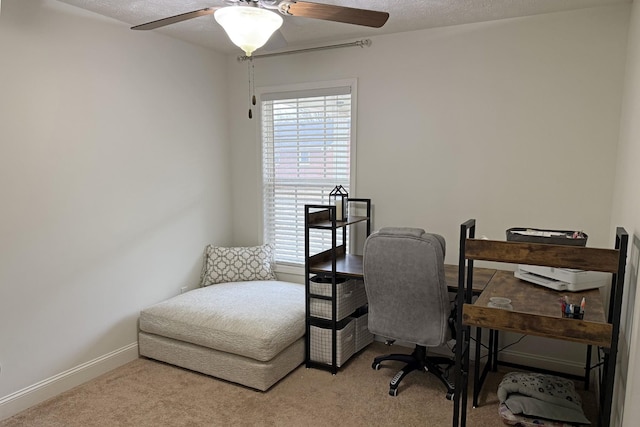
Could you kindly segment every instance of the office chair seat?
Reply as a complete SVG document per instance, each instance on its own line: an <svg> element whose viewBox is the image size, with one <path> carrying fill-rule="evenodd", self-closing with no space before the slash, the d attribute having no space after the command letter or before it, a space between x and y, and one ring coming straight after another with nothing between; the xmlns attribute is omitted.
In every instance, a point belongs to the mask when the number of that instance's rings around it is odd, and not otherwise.
<svg viewBox="0 0 640 427"><path fill-rule="evenodd" d="M448 376L449 369L454 363L452 358L427 356L427 348L444 345L451 336L449 319L452 313L444 273L445 240L440 235L426 233L423 229L410 228L384 228L367 237L364 248L363 267L365 287L369 304L369 330L376 335L389 339L391 343L396 340L414 344L415 348L411 354L389 354L377 357L373 361L372 368L378 370L384 361L398 361L406 364L390 381L389 394L396 397L401 380L413 370L431 372L446 386L446 398L451 400L455 392L454 383Z"/></svg>

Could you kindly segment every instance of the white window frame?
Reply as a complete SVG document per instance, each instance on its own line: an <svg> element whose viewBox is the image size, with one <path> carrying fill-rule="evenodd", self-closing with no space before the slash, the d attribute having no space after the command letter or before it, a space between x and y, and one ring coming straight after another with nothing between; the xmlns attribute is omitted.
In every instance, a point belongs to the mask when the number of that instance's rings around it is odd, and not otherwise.
<svg viewBox="0 0 640 427"><path fill-rule="evenodd" d="M256 94L259 106L256 117L258 121L257 131L258 135L258 146L260 165L259 185L261 198L259 219L260 241L267 243L265 240L264 205L264 167L262 133L262 100L267 94L302 93L310 91L316 91L329 90L340 87L349 87L351 92L351 124L350 133L351 137L350 146L350 174L349 181L350 197L357 197L354 193L356 186L355 180L356 174L356 145L357 138L356 134L357 124L357 79L348 79L318 82L261 87L256 88ZM276 272L288 274L300 275L304 275L304 265L295 265L276 263ZM330 187L333 183L327 181L327 187ZM304 238L303 234L300 238Z"/></svg>

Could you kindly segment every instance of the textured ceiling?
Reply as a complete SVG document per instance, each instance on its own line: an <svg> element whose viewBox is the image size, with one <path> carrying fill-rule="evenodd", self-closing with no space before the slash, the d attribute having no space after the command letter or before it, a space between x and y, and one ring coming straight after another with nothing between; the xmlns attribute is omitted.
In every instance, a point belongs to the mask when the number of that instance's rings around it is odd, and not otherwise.
<svg viewBox="0 0 640 427"><path fill-rule="evenodd" d="M285 47L290 48L340 41L349 41L370 36L475 22L479 22L576 9L626 3L631 3L631 0L360 0L313 0L317 3L334 4L350 7L369 9L389 12L390 18L383 28L375 29L353 25L296 17L284 17L284 23L280 31L286 42L272 43L272 49ZM225 0L58 0L123 22L131 26L207 7L225 5ZM158 29L152 30L221 52L232 53L243 53L231 43L222 29L215 21L212 14ZM269 44L256 53L269 51Z"/></svg>

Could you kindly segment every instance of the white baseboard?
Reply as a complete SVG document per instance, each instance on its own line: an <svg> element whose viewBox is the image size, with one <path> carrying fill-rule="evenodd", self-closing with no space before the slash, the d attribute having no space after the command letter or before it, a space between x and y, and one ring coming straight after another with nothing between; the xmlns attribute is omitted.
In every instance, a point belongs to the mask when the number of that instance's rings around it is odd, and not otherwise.
<svg viewBox="0 0 640 427"><path fill-rule="evenodd" d="M0 398L0 421L8 418L30 407L86 382L114 369L138 358L138 346L137 342L128 345L39 382L9 395Z"/></svg>

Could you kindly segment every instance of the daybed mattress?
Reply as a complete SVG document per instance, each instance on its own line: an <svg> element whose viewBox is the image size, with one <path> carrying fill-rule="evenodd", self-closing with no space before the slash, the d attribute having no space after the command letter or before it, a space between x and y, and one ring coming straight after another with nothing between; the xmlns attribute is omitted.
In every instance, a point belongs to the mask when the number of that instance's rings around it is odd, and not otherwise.
<svg viewBox="0 0 640 427"><path fill-rule="evenodd" d="M249 282L234 282L218 284L190 291L155 305L142 311L140 317L140 330L146 332L261 361L269 361L284 349L303 336L305 331L304 285L278 281L251 281Z"/></svg>
<svg viewBox="0 0 640 427"><path fill-rule="evenodd" d="M304 361L305 306L303 285L273 280L223 283L193 290L152 306L142 311L139 320L139 351L141 355L262 390L267 389Z"/></svg>

